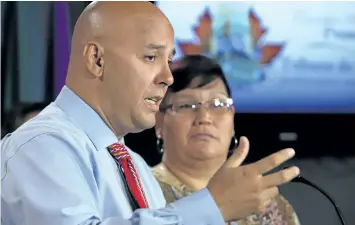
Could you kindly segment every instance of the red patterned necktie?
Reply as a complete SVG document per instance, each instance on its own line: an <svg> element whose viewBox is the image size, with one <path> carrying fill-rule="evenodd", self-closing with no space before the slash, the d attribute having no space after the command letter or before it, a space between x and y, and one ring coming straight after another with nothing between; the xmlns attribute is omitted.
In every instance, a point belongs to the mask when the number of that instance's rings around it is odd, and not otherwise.
<svg viewBox="0 0 355 225"><path fill-rule="evenodd" d="M125 178L132 195L137 202L139 207L142 208L149 208L148 203L142 186L140 181L139 176L136 170L131 157L128 152L126 148L123 144L119 143L111 144L108 148L110 152L115 159L118 164L122 167Z"/></svg>

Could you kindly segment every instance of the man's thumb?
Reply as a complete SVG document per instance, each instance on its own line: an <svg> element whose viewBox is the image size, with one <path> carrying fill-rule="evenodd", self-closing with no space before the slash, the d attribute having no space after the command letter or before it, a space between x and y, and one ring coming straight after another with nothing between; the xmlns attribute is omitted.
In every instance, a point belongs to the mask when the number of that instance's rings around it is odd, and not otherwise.
<svg viewBox="0 0 355 225"><path fill-rule="evenodd" d="M246 158L248 154L249 150L249 140L244 136L240 137L238 148L237 146L236 150L235 148L233 153L227 161L226 164L226 166L231 167L237 167L241 165Z"/></svg>

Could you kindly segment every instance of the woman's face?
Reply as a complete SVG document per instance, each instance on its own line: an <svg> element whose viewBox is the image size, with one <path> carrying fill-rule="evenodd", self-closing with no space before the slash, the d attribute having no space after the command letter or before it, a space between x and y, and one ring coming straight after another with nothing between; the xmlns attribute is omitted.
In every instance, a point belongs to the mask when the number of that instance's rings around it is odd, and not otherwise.
<svg viewBox="0 0 355 225"><path fill-rule="evenodd" d="M160 135L164 142L164 149L171 158L183 160L183 159L208 160L219 158L226 159L231 140L234 135L234 111L233 107L228 109L212 109L208 107L208 102L214 102L214 99L226 100L228 96L226 88L222 80L219 78L200 88L188 88L176 93L170 93L164 105L173 105L181 107L201 103L204 105L195 110L187 110L183 109L180 111L168 110L163 114L159 113L157 120L156 131L157 135Z"/></svg>

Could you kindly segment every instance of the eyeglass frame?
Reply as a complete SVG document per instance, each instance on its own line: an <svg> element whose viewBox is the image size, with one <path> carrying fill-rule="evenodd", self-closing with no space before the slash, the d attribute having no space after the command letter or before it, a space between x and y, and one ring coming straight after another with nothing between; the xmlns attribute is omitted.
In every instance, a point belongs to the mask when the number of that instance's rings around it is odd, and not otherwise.
<svg viewBox="0 0 355 225"><path fill-rule="evenodd" d="M228 97L229 98L216 98L203 102L199 102L191 104L192 103L182 103L178 105L190 105L194 107L190 108L189 107L189 111L191 108L193 112L197 112L201 107L207 108L208 112L212 108L208 107L203 107L207 104L217 100L220 101L222 100L227 102L228 106L228 107L224 109L229 110L234 109L234 103L233 99ZM176 105L177 104L169 104L169 105L162 107L158 110L162 113L166 113L169 109L173 114L179 114L178 110L174 109Z"/></svg>

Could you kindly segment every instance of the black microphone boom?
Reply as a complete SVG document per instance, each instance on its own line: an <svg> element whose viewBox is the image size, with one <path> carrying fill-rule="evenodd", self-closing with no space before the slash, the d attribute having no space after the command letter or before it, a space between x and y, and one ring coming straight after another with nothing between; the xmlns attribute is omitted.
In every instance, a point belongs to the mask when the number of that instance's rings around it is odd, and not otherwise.
<svg viewBox="0 0 355 225"><path fill-rule="evenodd" d="M299 175L299 176L292 180L291 182L295 182L302 183L306 185L310 186L314 188L324 195L332 204L335 209L336 212L342 225L346 225L345 221L340 211L340 209L336 204L332 198L321 188L315 184L307 180Z"/></svg>

